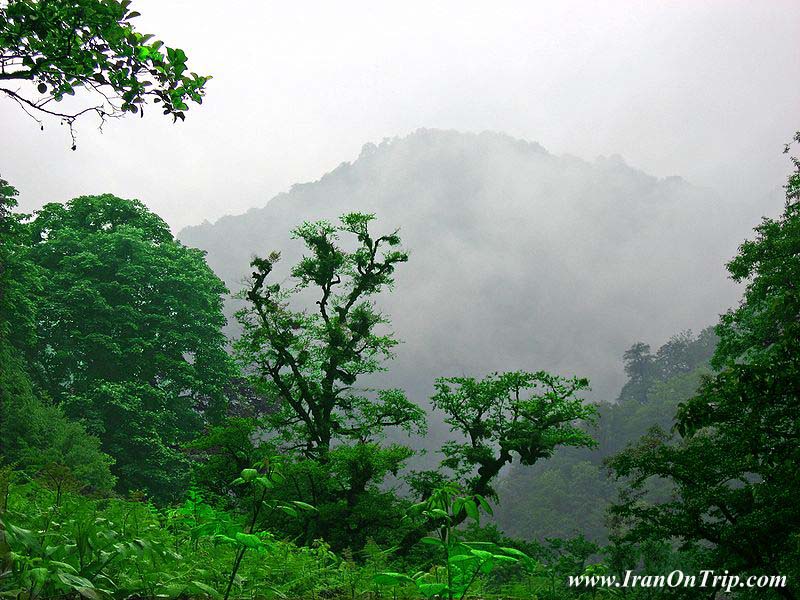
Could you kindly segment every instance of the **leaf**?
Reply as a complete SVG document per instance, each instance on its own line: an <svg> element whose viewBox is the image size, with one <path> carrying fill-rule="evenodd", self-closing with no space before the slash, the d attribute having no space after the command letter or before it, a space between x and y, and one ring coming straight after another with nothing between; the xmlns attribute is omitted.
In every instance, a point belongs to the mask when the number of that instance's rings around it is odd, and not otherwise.
<svg viewBox="0 0 800 600"><path fill-rule="evenodd" d="M58 561L52 561L52 560L48 562L50 566L57 566L65 571L74 575L77 575L78 573L77 569L70 564ZM55 547L58 548L60 547Z"/></svg>
<svg viewBox="0 0 800 600"><path fill-rule="evenodd" d="M236 542L246 547L251 548L260 548L263 544L261 540L258 536L252 534L240 533L236 533L235 538Z"/></svg>
<svg viewBox="0 0 800 600"><path fill-rule="evenodd" d="M228 536L223 535L219 534L220 535L215 535L213 539L216 543L236 544L237 542L236 540Z"/></svg>
<svg viewBox="0 0 800 600"><path fill-rule="evenodd" d="M206 593L212 597L215 598L221 597L221 594L216 590L210 586L204 583L194 580L189 583L193 586L199 590Z"/></svg>
<svg viewBox="0 0 800 600"><path fill-rule="evenodd" d="M10 523L6 525L7 532L12 533L12 540L15 539L23 544L26 548L31 549L37 547L38 543L36 537L32 531L18 527Z"/></svg>
<svg viewBox="0 0 800 600"><path fill-rule="evenodd" d="M410 577L404 574L395 572L376 573L373 578L375 583L379 585L396 585L403 582L413 581Z"/></svg>
<svg viewBox="0 0 800 600"><path fill-rule="evenodd" d="M460 513L464 506L464 499L462 498L458 498L454 501L453 506L453 513L454 515L458 515Z"/></svg>
<svg viewBox="0 0 800 600"><path fill-rule="evenodd" d="M482 509L489 515L493 515L493 511L490 505L482 495L475 495L475 498L479 503Z"/></svg>
<svg viewBox="0 0 800 600"><path fill-rule="evenodd" d="M429 511L427 512L432 516L449 519L449 515L445 511L441 509L436 508Z"/></svg>
<svg viewBox="0 0 800 600"><path fill-rule="evenodd" d="M45 568L39 567L31 569L27 572L27 576L33 583L33 587L37 589L41 587L46 580L48 575L48 570Z"/></svg>
<svg viewBox="0 0 800 600"><path fill-rule="evenodd" d="M520 561L517 558L505 555L500 555L497 554L493 555L493 560L503 562L512 563L516 563Z"/></svg>
<svg viewBox="0 0 800 600"><path fill-rule="evenodd" d="M477 557L467 554L462 554L458 555L450 556L449 561L450 563L454 563L463 562L469 560L475 560Z"/></svg>
<svg viewBox="0 0 800 600"><path fill-rule="evenodd" d="M440 546L444 545L442 541L440 539L428 536L427 536L420 539L420 542L425 544L436 545L440 545Z"/></svg>
<svg viewBox="0 0 800 600"><path fill-rule="evenodd" d="M317 508L307 503L300 501L292 501L292 504L304 510L312 512L318 512Z"/></svg>
<svg viewBox="0 0 800 600"><path fill-rule="evenodd" d="M468 516L476 521L479 521L480 516L476 502L470 499L464 502L464 507Z"/></svg>
<svg viewBox="0 0 800 600"><path fill-rule="evenodd" d="M77 589L81 587L88 588L94 588L93 584L89 580L79 576L68 573L58 573L57 576L60 581L66 585L74 589Z"/></svg>
<svg viewBox="0 0 800 600"><path fill-rule="evenodd" d="M255 479L258 475L258 471L252 468L242 469L240 476L244 482L249 482Z"/></svg>
<svg viewBox="0 0 800 600"><path fill-rule="evenodd" d="M439 595L447 589L447 585L442 583L418 583L417 586L419 591L427 598L431 598L436 595Z"/></svg>
<svg viewBox="0 0 800 600"><path fill-rule="evenodd" d="M482 550L475 549L471 549L470 551L472 555L481 559L482 560L491 560L494 555L490 552Z"/></svg>
<svg viewBox="0 0 800 600"><path fill-rule="evenodd" d="M500 547L500 550L509 555L525 561L532 561L532 558L525 553L515 548L505 547Z"/></svg>

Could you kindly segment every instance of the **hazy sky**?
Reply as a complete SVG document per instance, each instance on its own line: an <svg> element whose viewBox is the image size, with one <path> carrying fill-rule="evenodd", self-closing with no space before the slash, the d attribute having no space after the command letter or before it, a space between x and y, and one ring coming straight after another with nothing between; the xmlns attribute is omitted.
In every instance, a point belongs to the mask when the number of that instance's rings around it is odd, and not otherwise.
<svg viewBox="0 0 800 600"><path fill-rule="evenodd" d="M295 183L315 179L341 162L355 159L363 143L404 134L421 127L501 131L540 143L551 152L588 158L618 153L635 166L657 176L680 174L693 183L758 199L781 183L789 168L781 147L800 125L800 8L799 0L701 0L590 2L307 2L134 0L132 8L141 11L138 28L188 52L191 70L213 75L204 105L190 109L186 123L174 125L153 108L146 115L109 123L101 135L89 119L80 126L77 152L70 152L66 129L51 122L43 133L12 103L0 97L0 174L19 188L24 210L83 194L111 192L124 197L138 197L176 228L260 205Z"/></svg>

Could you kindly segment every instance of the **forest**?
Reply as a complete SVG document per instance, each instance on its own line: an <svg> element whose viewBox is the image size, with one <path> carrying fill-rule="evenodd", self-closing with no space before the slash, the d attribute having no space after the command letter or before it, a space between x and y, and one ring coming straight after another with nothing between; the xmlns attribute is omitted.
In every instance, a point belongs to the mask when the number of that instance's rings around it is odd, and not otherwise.
<svg viewBox="0 0 800 600"><path fill-rule="evenodd" d="M286 233L304 250L290 265L276 246L233 268L250 273L241 289L231 289L208 264L206 253L177 239L166 222L141 202L107 193L47 204L30 214L20 211L14 182L0 179L0 597L23 599L393 599L798 598L800 594L800 247L800 133L788 133L785 202L779 217L762 219L726 265L728 278L743 286L741 301L700 332L678 331L657 349L640 340L619 357L627 379L611 401L590 400L586 374L512 368L438 373L424 401L386 382L400 342L383 299L405 294L396 279L416 257L398 224L360 210L298 222ZM0 83L30 84L33 96L0 86L22 117L64 122L74 151L84 117L138 119L149 102L175 122L200 109L208 77L188 72L186 54L135 30L128 1L12 1L0 4ZM648 585L653 578L717 573L695 585ZM80 89L100 95L95 105L54 104ZM444 441L427 437L435 423L444 423ZM618 585L638 576L639 586Z"/></svg>

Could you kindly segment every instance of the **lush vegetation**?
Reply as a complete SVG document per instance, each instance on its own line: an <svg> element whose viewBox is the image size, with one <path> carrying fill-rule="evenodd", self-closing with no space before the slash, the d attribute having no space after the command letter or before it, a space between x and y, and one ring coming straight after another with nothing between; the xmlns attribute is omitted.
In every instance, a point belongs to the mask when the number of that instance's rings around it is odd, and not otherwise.
<svg viewBox="0 0 800 600"><path fill-rule="evenodd" d="M106 194L46 205L31 216L17 212L17 189L0 178L0 596L28 600L54 598L341 598L491 598L714 597L721 589L568 587L567 576L691 573L706 569L746 576L785 575L788 584L774 589L724 589L738 598L797 598L800 557L800 272L800 160L793 159L784 213L763 221L727 267L733 280L746 284L742 302L701 334L681 333L655 351L639 341L622 356L628 379L615 403L588 403L588 379L537 370L437 377L428 411L399 389L378 386L398 341L377 302L394 288L395 274L410 259L397 230L386 229L373 214L347 213L336 222L305 222L292 231L307 253L279 277L280 252L252 259L252 276L241 292L237 339L224 336L226 288L199 251L176 241L165 222L139 202ZM200 102L207 77L186 74L186 55L133 30L127 0L13 0L0 6L0 81L38 83L39 101L0 87L24 109L61 118L70 125L86 111L105 117L140 111L148 96L175 119L183 118L187 100ZM450 429L437 467L419 472L409 468L434 414ZM100 95L100 104L68 113L49 108L78 87Z"/></svg>
<svg viewBox="0 0 800 600"><path fill-rule="evenodd" d="M715 330L677 335L656 352L639 342L623 355L628 379L615 404L590 405L581 396L589 382L539 371L439 378L430 404L452 431L437 469L418 472L406 467L430 417L400 390L366 387L359 381L386 369L396 340L374 297L393 287L393 272L409 259L397 231L376 235L374 215L347 214L337 223L305 223L293 231L308 251L286 278L274 281L278 252L255 260L238 317L242 333L227 352L222 308L227 291L198 252L175 241L164 222L138 202L105 195L47 205L34 215L18 214L13 187L2 181L2 431L4 464L0 477L2 520L0 594L13 597L337 598L600 597L619 593L614 589L579 590L566 587L566 576L715 568L744 574L789 575L789 587L776 590L741 590L741 595L793 597L798 558L797 486L798 274L800 174L790 176L785 213L778 219L765 219L728 267L734 278L748 283L741 305L725 314ZM503 521L507 503L530 506L528 526ZM646 593L690 597L696 590L664 590ZM521 537L506 537L497 524Z"/></svg>
<svg viewBox="0 0 800 600"><path fill-rule="evenodd" d="M527 539L568 538L579 534L601 545L608 544L611 531L606 516L607 509L617 500L618 487L605 462L646 434L654 425L668 431L672 428L678 406L694 394L704 376L711 372L709 362L716 346L717 338L713 328L708 328L696 336L687 331L676 335L653 353L647 344L635 343L623 356L628 379L616 401L599 403L596 407L598 415L596 427L589 430L597 442L596 447L588 449L562 449L553 456L529 469L515 464L510 474L500 482L499 492L502 500L495 513L497 524L510 535ZM649 493L667 497L670 489L664 481L649 483Z"/></svg>

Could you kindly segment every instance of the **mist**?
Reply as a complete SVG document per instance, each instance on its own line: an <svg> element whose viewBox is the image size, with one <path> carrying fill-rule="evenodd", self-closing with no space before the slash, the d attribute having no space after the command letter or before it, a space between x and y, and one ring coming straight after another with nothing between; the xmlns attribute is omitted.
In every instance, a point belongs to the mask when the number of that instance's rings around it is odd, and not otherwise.
<svg viewBox="0 0 800 600"><path fill-rule="evenodd" d="M643 0L536 2L213 2L209 0L0 0L0 564L0 596L121 598L476 598L565 600L621 594L632 600L675 597L800 598L800 449L800 157L800 1Z"/></svg>
<svg viewBox="0 0 800 600"><path fill-rule="evenodd" d="M614 401L624 380L622 353L637 340L660 345L681 331L702 329L717 322L718 315L737 303L741 290L728 279L724 267L752 225L749 214L753 207L739 206L710 189L697 187L678 177L658 178L628 165L619 155L588 162L571 156L555 156L540 145L497 133L468 134L454 131L419 130L407 136L364 146L358 157L313 182L297 185L259 208L179 232L183 243L207 251L207 261L235 294L250 271L250 258L281 251L274 280L283 282L306 249L289 232L304 220L335 219L346 212L359 211L378 215L376 230L384 234L398 228L411 259L397 270L395 289L378 300L402 343L384 373L370 379L373 385L404 388L415 403L427 407L436 377L485 374L510 369L549 371L591 379L591 401ZM447 432L434 413L430 435L421 443L433 449ZM238 336L233 315L237 302L228 302L229 336ZM774 195L771 205L780 207L780 194Z"/></svg>
<svg viewBox="0 0 800 600"><path fill-rule="evenodd" d="M474 2L380 4L368 3L199 2L138 0L138 27L188 51L191 70L213 75L204 104L183 123L170 126L157 110L146 110L145 118L109 122L101 134L90 119L80 125L75 153L65 127L47 122L43 132L10 101L0 102L0 164L3 176L19 188L24 211L84 194L107 192L142 200L176 230L260 205L296 183L311 181L358 155L363 144L410 133L421 127L477 132L491 130L540 143L555 155L570 154L592 161L599 155L621 155L631 165L657 177L677 175L752 209L753 220L772 208L766 196L781 184L787 166L780 151L794 129L800 103L800 45L800 4L790 1L560 3L509 2L490 7Z"/></svg>

